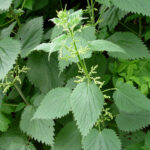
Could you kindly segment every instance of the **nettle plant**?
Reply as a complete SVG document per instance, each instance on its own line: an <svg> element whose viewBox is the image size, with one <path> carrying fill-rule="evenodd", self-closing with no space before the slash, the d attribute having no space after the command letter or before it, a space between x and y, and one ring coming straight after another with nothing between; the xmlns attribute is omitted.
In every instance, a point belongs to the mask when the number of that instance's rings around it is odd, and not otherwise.
<svg viewBox="0 0 150 150"><path fill-rule="evenodd" d="M139 87L146 82L150 83L149 79L143 77L146 81L139 82L138 65L143 63L136 59L146 59L142 62L149 62L150 55L148 50L139 37L142 37L141 28L141 23L138 35L131 32L115 32L107 36L106 25L111 31L125 15L131 12L149 16L150 12L150 2L147 0L127 0L95 0L102 5L100 11L100 16L96 22L95 15L96 10L94 8L95 2L92 0L88 4L86 11L80 10L74 11L65 9L57 12L57 18L50 19L56 26L43 36L43 18L39 17L29 20L23 25L19 19L22 14L24 6L29 7L32 3L23 3L21 9L15 10L16 14L11 16L16 21L6 28L1 30L0 39L0 77L1 81L0 86L1 91L0 96L1 100L0 105L0 150L35 150L35 144L43 143L49 147L42 146L43 149L60 150L122 150L120 149L131 150L141 147L141 149L145 150L149 149L150 145L149 141L150 133L145 133L140 130L150 125L150 100L145 96L148 94L135 88L135 82ZM118 60L118 64L108 62L113 80L113 84L108 85L109 80L106 75L103 67L106 60L105 55ZM9 9L12 1L8 0L0 6L0 10L4 12ZM103 40L99 34L99 30L105 32ZM129 143L128 139L129 137L134 145L127 147ZM110 15L113 19L115 14L117 15L114 21L110 20ZM47 35L50 36L50 42L47 42ZM129 65L125 60L132 60ZM86 16L88 11L90 19ZM12 105L12 103L11 99L15 100ZM24 102L20 102L20 97ZM131 134L125 134L126 132Z"/></svg>

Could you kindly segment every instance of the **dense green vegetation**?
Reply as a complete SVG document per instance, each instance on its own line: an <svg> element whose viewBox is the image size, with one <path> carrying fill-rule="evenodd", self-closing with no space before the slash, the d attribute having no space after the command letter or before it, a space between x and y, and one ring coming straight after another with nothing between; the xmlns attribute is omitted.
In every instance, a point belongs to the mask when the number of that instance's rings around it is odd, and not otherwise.
<svg viewBox="0 0 150 150"><path fill-rule="evenodd" d="M150 31L150 0L82 0L84 1L75 0L0 0L0 150L150 150L150 55L149 51Z"/></svg>

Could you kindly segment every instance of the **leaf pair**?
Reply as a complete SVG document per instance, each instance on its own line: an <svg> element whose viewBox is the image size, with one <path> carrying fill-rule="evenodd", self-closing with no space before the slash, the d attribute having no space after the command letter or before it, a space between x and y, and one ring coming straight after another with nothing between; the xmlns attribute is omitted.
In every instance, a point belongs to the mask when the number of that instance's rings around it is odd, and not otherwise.
<svg viewBox="0 0 150 150"><path fill-rule="evenodd" d="M97 120L100 114L103 107L104 99L102 94L98 87L93 83L88 84L84 82L77 85L77 86L71 94L71 90L67 88L58 88L50 91L45 97L34 116L34 118L52 119L59 118L65 115L71 110L72 110L75 118L76 121L77 119L77 124L82 134L82 135L86 136Z"/></svg>

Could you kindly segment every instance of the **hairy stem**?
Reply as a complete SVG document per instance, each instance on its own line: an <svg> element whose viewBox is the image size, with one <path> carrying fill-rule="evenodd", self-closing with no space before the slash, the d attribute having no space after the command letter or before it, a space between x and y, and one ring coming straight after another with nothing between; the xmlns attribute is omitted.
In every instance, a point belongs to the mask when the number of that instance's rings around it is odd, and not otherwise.
<svg viewBox="0 0 150 150"><path fill-rule="evenodd" d="M95 19L94 6L94 2L95 1L91 0L91 9L92 19L91 17L92 21L91 19L93 26L95 23Z"/></svg>
<svg viewBox="0 0 150 150"><path fill-rule="evenodd" d="M104 93L110 91L117 90L117 88L112 88L102 91Z"/></svg>
<svg viewBox="0 0 150 150"><path fill-rule="evenodd" d="M27 106L28 104L29 106L29 103L26 99L24 95L20 89L15 83L14 86L21 97Z"/></svg>
<svg viewBox="0 0 150 150"><path fill-rule="evenodd" d="M74 34L72 30L69 28L69 31L71 35L73 42L74 47L76 51L77 56L81 66L88 80L88 84L91 80L88 72L86 65L82 60L78 51L76 43L74 38Z"/></svg>

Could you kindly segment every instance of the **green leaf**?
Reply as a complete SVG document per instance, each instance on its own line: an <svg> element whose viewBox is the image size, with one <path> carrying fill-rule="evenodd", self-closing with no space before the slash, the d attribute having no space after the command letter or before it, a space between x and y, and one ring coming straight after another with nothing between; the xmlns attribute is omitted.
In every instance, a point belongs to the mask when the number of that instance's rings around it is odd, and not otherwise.
<svg viewBox="0 0 150 150"><path fill-rule="evenodd" d="M14 64L17 57L20 52L21 46L19 42L10 38L7 38L0 40L0 79L4 79L5 76L8 72L13 66L13 64Z"/></svg>
<svg viewBox="0 0 150 150"><path fill-rule="evenodd" d="M56 137L55 143L52 149L53 150L71 150L69 149L74 150L81 150L81 136L74 122L70 122L72 123L69 123L62 129L61 130Z"/></svg>
<svg viewBox="0 0 150 150"><path fill-rule="evenodd" d="M61 117L66 115L71 110L70 101L71 90L68 88L57 88L55 89L54 89L49 92L48 93L44 98L37 110L34 116L34 118L41 119L50 119L61 118Z"/></svg>
<svg viewBox="0 0 150 150"><path fill-rule="evenodd" d="M120 130L124 131L131 132L147 127L150 123L150 112L146 112L142 111L144 112L140 111L142 112L132 113L126 113L122 112L117 116L116 121L117 124Z"/></svg>
<svg viewBox="0 0 150 150"><path fill-rule="evenodd" d="M123 149L124 148L129 146L129 145L141 143L143 142L145 137L145 133L143 131L139 131L131 133L124 132L120 131L119 133L119 137L121 141Z"/></svg>
<svg viewBox="0 0 150 150"><path fill-rule="evenodd" d="M147 48L137 36L132 33L128 32L117 32L115 33L107 39L117 45L122 49L124 50L126 54L124 55L123 53L115 52L109 52L110 55L114 57L125 59L133 59L146 58L150 58L150 56L149 52Z"/></svg>
<svg viewBox="0 0 150 150"><path fill-rule="evenodd" d="M93 40L95 41L90 41L88 45L89 45L89 48L93 51L106 51L114 53L118 52L116 53L123 53L123 55L127 55L127 54L124 49L123 49L116 44L113 43L109 41L103 40Z"/></svg>
<svg viewBox="0 0 150 150"><path fill-rule="evenodd" d="M56 38L62 34L63 32L63 28L59 26L56 26L51 29L51 34L49 36L51 41L52 40Z"/></svg>
<svg viewBox="0 0 150 150"><path fill-rule="evenodd" d="M0 112L0 131L2 132L6 132L9 126L10 122L11 121Z"/></svg>
<svg viewBox="0 0 150 150"><path fill-rule="evenodd" d="M25 8L32 10L33 4L33 0L26 0L24 5L24 9Z"/></svg>
<svg viewBox="0 0 150 150"><path fill-rule="evenodd" d="M111 1L114 5L120 9L128 12L132 12L145 15L150 16L150 8L149 10L150 6L150 1L148 0L111 0Z"/></svg>
<svg viewBox="0 0 150 150"><path fill-rule="evenodd" d="M28 78L31 82L32 83L37 87L44 93L46 93L52 89L53 88L59 87L59 86L63 85L63 76L59 76L58 64L57 61L56 57L51 58L49 62L48 59L48 55L45 53L39 53L37 52L30 55L27 64L28 68L30 68L30 70L28 72Z"/></svg>
<svg viewBox="0 0 150 150"><path fill-rule="evenodd" d="M144 145L145 147L149 147L150 149L150 132L149 130L145 137L145 141Z"/></svg>
<svg viewBox="0 0 150 150"><path fill-rule="evenodd" d="M104 102L104 98L101 91L100 90L94 83L88 83L84 82L77 85L77 86L72 93L71 97L71 101L72 109L75 119L77 122L77 124L83 136L86 136L97 120L99 116L101 113L103 106Z"/></svg>
<svg viewBox="0 0 150 150"><path fill-rule="evenodd" d="M109 7L111 6L111 0L97 0L95 1L101 4L105 5Z"/></svg>
<svg viewBox="0 0 150 150"><path fill-rule="evenodd" d="M11 7L12 0L0 0L0 10L5 10L9 9L10 5Z"/></svg>
<svg viewBox="0 0 150 150"><path fill-rule="evenodd" d="M16 128L12 128L8 130L9 131L5 133L0 136L0 150L36 150L36 149L33 144L28 141L26 137L23 136L21 132L17 129Z"/></svg>
<svg viewBox="0 0 150 150"><path fill-rule="evenodd" d="M39 142L45 143L45 144L49 145L53 145L54 128L54 124L53 120L45 119L36 119L32 120L33 117L35 112L36 111L34 107L31 106L27 106L23 112L21 117L20 126L21 130L27 134L28 136L32 136L31 137Z"/></svg>
<svg viewBox="0 0 150 150"><path fill-rule="evenodd" d="M110 129L105 129L101 132L99 134L98 130L94 129L93 129L83 140L83 146L84 150L113 150L111 149L116 150L121 150L121 143L119 139L114 131Z"/></svg>
<svg viewBox="0 0 150 150"><path fill-rule="evenodd" d="M10 35L16 24L16 22L14 22L6 28L4 28L1 32L0 37L5 38L10 37Z"/></svg>
<svg viewBox="0 0 150 150"><path fill-rule="evenodd" d="M30 51L42 51L50 53L51 48L52 44L50 43L43 43L37 46L33 49Z"/></svg>
<svg viewBox="0 0 150 150"><path fill-rule="evenodd" d="M148 111L150 111L150 100L146 97L138 90L134 87L128 84L120 82L118 82L116 86L117 90L115 91L113 96L115 103L119 109L120 111L132 113L133 112L139 112L143 110Z"/></svg>
<svg viewBox="0 0 150 150"><path fill-rule="evenodd" d="M99 26L102 28L106 27L107 25L110 31L112 31L114 29L121 19L123 19L127 13L127 12L121 10L113 6L109 8L104 11L104 13L100 12L103 14L102 15L101 17L103 21L99 23ZM105 6L104 5L101 9L102 12L103 10Z"/></svg>
<svg viewBox="0 0 150 150"><path fill-rule="evenodd" d="M28 55L31 51L34 48L38 45L40 44L42 38L43 30L43 18L41 17L37 17L39 18L35 18L29 21L24 25L21 27L17 35L17 40L18 38L21 42L22 46L21 56L24 57L28 56Z"/></svg>

